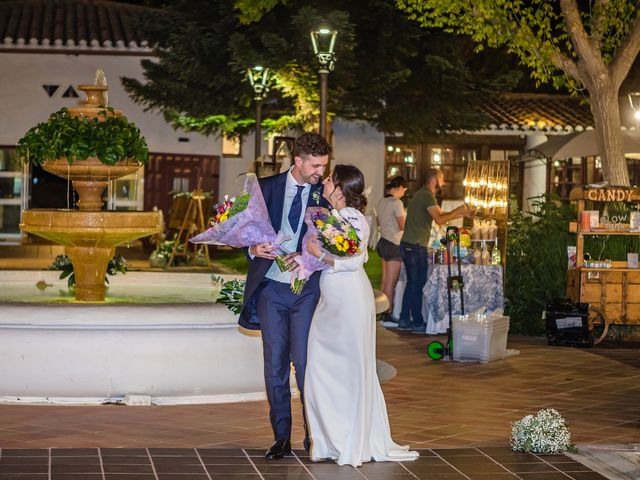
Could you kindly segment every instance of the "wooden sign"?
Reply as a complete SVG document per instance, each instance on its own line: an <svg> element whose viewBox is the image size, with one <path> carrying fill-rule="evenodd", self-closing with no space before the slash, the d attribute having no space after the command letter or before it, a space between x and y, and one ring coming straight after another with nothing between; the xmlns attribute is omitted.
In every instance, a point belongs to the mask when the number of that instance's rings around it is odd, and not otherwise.
<svg viewBox="0 0 640 480"><path fill-rule="evenodd" d="M633 189L623 188L617 187L619 188L609 188L587 189L584 192L584 199L587 200L603 202L620 202L624 201L628 202L632 201Z"/></svg>

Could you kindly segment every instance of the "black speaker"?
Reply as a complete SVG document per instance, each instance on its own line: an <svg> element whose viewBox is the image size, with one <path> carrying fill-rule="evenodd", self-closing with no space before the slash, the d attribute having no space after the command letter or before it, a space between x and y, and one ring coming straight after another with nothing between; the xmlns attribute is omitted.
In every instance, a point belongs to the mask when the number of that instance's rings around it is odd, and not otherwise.
<svg viewBox="0 0 640 480"><path fill-rule="evenodd" d="M585 303L574 303L568 299L557 299L547 304L545 312L545 324L547 337L549 345L564 345L590 347L593 346L594 338L589 330L588 321L588 312L589 304Z"/></svg>

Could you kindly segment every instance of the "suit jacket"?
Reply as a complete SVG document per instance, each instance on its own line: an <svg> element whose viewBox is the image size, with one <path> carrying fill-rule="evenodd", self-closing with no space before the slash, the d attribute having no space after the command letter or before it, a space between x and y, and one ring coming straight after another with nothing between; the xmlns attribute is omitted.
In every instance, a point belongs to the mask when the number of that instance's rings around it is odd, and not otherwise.
<svg viewBox="0 0 640 480"><path fill-rule="evenodd" d="M260 326L256 311L256 291L264 279L274 260L271 260L257 257L250 259L247 254L249 265L244 294L243 307L239 319L239 324L246 329L259 330ZM280 229L282 219L287 176L288 172L284 172L277 175L258 179L262 191L272 225L277 233ZM306 207L316 206L314 199L314 192L321 192L322 184L311 185L311 188ZM319 272L314 272L304 288L319 288ZM296 250L301 252L302 242L308 226L303 221ZM326 201L320 196L319 206L328 207Z"/></svg>

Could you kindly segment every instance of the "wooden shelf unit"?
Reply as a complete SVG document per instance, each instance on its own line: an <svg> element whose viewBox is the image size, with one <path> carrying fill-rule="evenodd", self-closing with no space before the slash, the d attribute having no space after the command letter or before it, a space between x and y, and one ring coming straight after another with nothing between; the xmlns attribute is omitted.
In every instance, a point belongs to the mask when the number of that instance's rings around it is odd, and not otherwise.
<svg viewBox="0 0 640 480"><path fill-rule="evenodd" d="M627 268L627 261L612 261L612 268L585 267L584 262L584 236L607 235L640 235L640 233L627 230L596 230L582 231L578 222L571 222L570 231L576 233L576 262L577 268L567 270L567 296L574 302L588 303L597 309L603 314L606 325L603 336L604 337L609 324L640 325L640 268ZM577 202L577 218L580 219L586 201L608 202L616 200L607 200L595 194L593 189L575 188L570 195L570 200ZM617 188L611 187L604 190L623 190L631 194L625 198L640 203L640 190L628 188Z"/></svg>

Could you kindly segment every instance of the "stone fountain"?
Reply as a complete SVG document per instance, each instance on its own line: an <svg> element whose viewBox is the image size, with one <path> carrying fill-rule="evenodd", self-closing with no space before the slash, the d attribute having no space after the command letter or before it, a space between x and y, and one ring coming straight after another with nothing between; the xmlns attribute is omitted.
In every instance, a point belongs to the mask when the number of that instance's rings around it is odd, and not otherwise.
<svg viewBox="0 0 640 480"><path fill-rule="evenodd" d="M115 254L115 246L159 232L161 228L161 212L147 212L103 211L102 193L111 181L139 170L140 165L132 160L123 160L114 165L104 164L96 157L70 163L64 158L47 160L42 166L47 171L70 181L79 196L78 210L33 209L24 211L20 227L23 231L31 233L65 246L65 252L73 262L76 281L75 300L87 302L104 302L106 290L104 279L108 262ZM105 113L107 84L98 80L92 85L79 85L78 89L86 93L87 97L81 104L68 110L71 117L87 118L93 121L105 121ZM121 110L108 111L106 115L122 116Z"/></svg>

